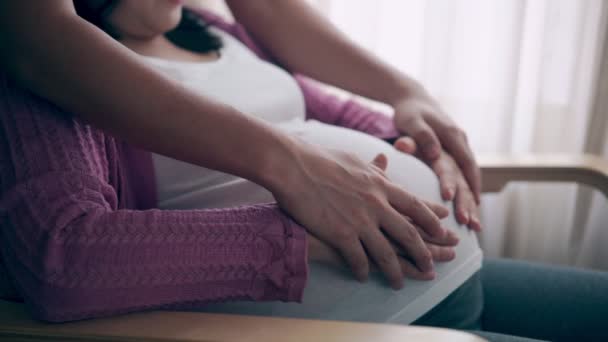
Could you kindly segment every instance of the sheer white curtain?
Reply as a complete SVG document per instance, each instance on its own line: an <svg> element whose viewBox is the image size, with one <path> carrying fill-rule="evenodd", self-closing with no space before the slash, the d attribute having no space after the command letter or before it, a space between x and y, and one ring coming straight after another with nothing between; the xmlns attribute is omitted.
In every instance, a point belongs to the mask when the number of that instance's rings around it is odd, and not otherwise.
<svg viewBox="0 0 608 342"><path fill-rule="evenodd" d="M356 41L373 51L382 58L422 82L468 133L474 150L481 154L540 153L582 153L590 143L588 139L592 115L608 115L593 110L605 23L606 4L601 0L406 0L355 1L351 0L319 0L311 1L341 29ZM589 212L583 210L590 219L581 219L577 213L576 201L581 198L577 186L552 184L540 185L521 184L507 188L502 194L484 196L483 217L485 229L482 238L486 254L496 256L505 256L608 269L608 254L603 246L608 240L608 205L602 196L593 195ZM596 134L595 139L603 139L602 134Z"/></svg>
<svg viewBox="0 0 608 342"><path fill-rule="evenodd" d="M422 82L467 132L474 150L481 154L606 152L606 101L608 86L598 93L599 85L607 83L608 69L604 73L603 80L599 79L602 57L606 28L607 2L600 0L308 0L351 38L395 66ZM485 230L482 239L486 254L494 256L504 256L608 269L608 249L602 246L608 242L608 204L602 196L586 192L573 185L545 184L541 185L519 184L509 187L500 194L484 196L483 219Z"/></svg>

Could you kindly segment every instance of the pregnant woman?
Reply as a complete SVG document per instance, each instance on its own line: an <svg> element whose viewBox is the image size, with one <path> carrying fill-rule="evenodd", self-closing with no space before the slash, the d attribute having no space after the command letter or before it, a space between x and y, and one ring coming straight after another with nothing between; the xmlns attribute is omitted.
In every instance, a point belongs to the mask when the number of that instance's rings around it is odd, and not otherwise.
<svg viewBox="0 0 608 342"><path fill-rule="evenodd" d="M478 186L474 172L460 169L448 152L438 150L430 168L410 153L425 154L428 147L398 136L391 120L357 105L324 94L312 81L278 68L241 26L228 24L207 12L184 10L179 1L81 1L74 1L79 15L102 29L132 51L137 58L185 90L213 100L212 106L231 110L224 119L238 129L236 112L268 133L268 137L223 131L228 147L222 151L241 160L232 165L196 160L189 151L169 153L166 141L151 148L160 154L143 152L22 93L7 79L2 86L2 193L2 257L19 293L38 317L58 322L161 307L210 311L345 320L423 324L473 330L494 340L527 340L506 334L551 339L600 338L608 300L606 274L504 261L487 261L481 269L481 252L471 228L480 230L475 210ZM228 141L261 146L264 140L277 143L269 153L251 156L249 146L236 147ZM343 225L358 226L358 236L327 228ZM454 215L439 204L447 198L455 198ZM312 218L302 204L317 208L318 216ZM146 109L148 98L131 99ZM248 163L264 169L247 174ZM355 282L352 274L363 280L372 267L368 282ZM191 138L159 135L157 140ZM189 117L193 126L203 118ZM131 125L145 125L146 117Z"/></svg>

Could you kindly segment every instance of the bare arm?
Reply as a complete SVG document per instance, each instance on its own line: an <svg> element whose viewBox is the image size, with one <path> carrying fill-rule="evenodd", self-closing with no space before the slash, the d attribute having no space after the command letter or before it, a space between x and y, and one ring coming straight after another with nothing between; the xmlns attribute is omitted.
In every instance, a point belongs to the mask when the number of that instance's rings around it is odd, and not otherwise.
<svg viewBox="0 0 608 342"><path fill-rule="evenodd" d="M227 0L227 3L238 22L244 25L254 36L260 40L281 63L296 71L318 80L375 100L390 104L412 91L417 91L418 85L404 74L379 59L350 40L304 1L295 0L281 1L264 0L258 1L249 1Z"/></svg>
<svg viewBox="0 0 608 342"><path fill-rule="evenodd" d="M286 137L259 120L253 119L233 109L193 93L151 69L135 58L134 54L101 31L76 15L71 0L40 1L36 0L15 0L0 2L0 43L2 47L2 68L35 93L78 115L83 119L116 135L150 150L193 163L244 177L265 186L269 185L270 170L283 163L279 159L286 157Z"/></svg>
<svg viewBox="0 0 608 342"><path fill-rule="evenodd" d="M270 52L279 62L292 70L363 96L391 105L395 111L394 121L399 130L412 136L420 148L423 157L430 161L438 159L442 148L452 154L462 169L478 202L480 191L480 173L464 133L442 110L419 83L379 59L350 40L303 0L286 0L282 1L264 0L248 1L226 0L237 21L244 25ZM445 199L451 199L455 195L447 188L441 188ZM459 220L464 223L469 220Z"/></svg>
<svg viewBox="0 0 608 342"><path fill-rule="evenodd" d="M394 237L422 271L432 271L431 255L414 226L401 215L410 216L416 224L433 236L445 234L435 210L444 211L435 205L425 203L388 181L373 164L363 162L347 152L320 149L291 138L261 121L246 116L233 109L192 93L147 67L136 59L134 54L76 15L71 0L7 0L0 2L0 44L3 48L2 68L34 92L101 128L147 149L189 162L247 178L269 189L282 207L312 233L340 251L361 279L368 273L368 260L363 248L364 244L395 287L402 287L402 273L399 261L379 227L391 227ZM351 218L353 211L360 214Z"/></svg>

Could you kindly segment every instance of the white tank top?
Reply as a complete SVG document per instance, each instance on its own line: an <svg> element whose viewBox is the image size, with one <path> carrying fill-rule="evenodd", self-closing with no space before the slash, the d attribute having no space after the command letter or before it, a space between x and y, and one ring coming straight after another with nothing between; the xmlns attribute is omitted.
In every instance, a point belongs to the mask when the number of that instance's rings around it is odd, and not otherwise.
<svg viewBox="0 0 608 342"><path fill-rule="evenodd" d="M305 103L299 87L291 75L284 70L259 58L250 50L239 41L225 32L215 28L209 29L221 38L224 44L220 51L220 57L216 60L208 62L185 62L171 61L154 57L141 56L156 68L175 80L207 97L229 105L246 114L250 114L269 122L278 123L298 119L305 120Z"/></svg>
<svg viewBox="0 0 608 342"><path fill-rule="evenodd" d="M209 29L223 40L223 46L220 50L220 56L217 60L208 62L187 62L173 61L147 56L142 56L145 60L158 70L187 87L207 97L231 106L244 113L280 126L303 123L305 119L305 103L300 88L292 76L284 70L259 58L238 40L221 30L214 28ZM274 201L270 193L260 189L253 183L232 175L193 165L153 153L153 158L156 176L158 204L160 208L175 209L226 207L263 201Z"/></svg>

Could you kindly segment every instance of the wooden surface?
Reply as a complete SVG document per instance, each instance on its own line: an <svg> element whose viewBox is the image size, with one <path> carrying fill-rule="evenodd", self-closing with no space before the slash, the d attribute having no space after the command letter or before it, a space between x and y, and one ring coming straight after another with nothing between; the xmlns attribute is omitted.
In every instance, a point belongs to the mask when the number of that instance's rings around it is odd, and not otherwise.
<svg viewBox="0 0 608 342"><path fill-rule="evenodd" d="M500 192L508 182L516 181L537 182L574 182L590 186L600 191L608 198L608 161L599 157L591 155L532 155L528 156L482 156L478 158L483 177L483 192Z"/></svg>
<svg viewBox="0 0 608 342"><path fill-rule="evenodd" d="M433 328L361 323L278 318L250 316L160 311L132 314L110 318L60 324L49 324L31 320L21 304L0 300L0 340L21 341L41 340L46 341L185 341L228 342L256 341L273 342L298 342L302 341L327 342L378 342L429 341L476 342L484 339L463 332Z"/></svg>

